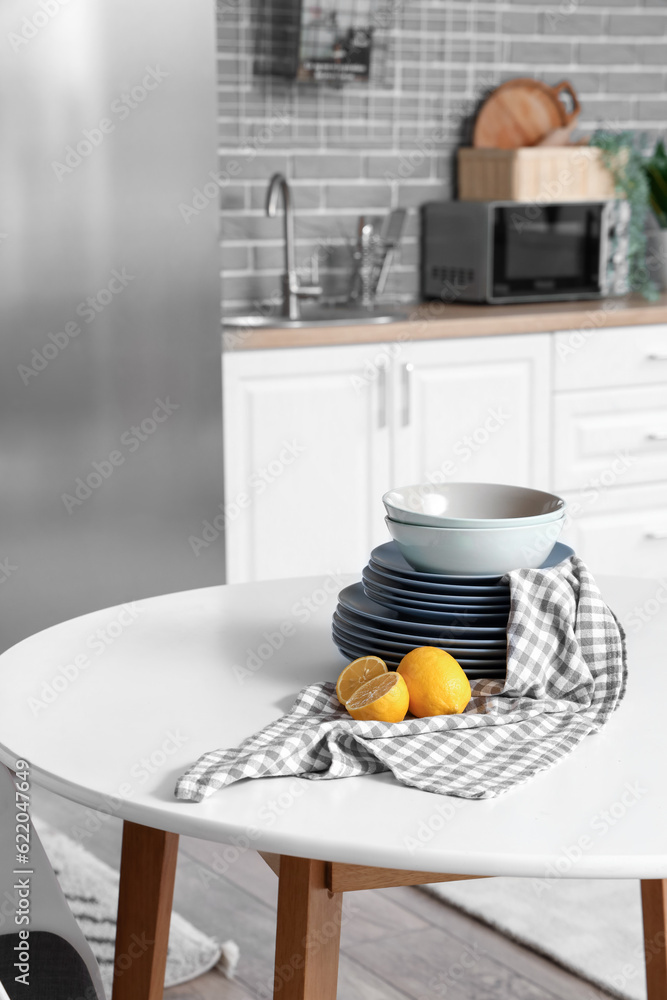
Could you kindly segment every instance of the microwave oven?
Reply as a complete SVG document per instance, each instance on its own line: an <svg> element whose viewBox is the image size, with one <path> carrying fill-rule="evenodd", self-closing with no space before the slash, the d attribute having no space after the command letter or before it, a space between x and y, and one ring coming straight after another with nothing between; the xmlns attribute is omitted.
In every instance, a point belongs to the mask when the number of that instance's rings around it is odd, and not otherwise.
<svg viewBox="0 0 667 1000"><path fill-rule="evenodd" d="M592 299L626 294L629 290L628 245L630 207L623 199L599 201L542 204L501 201L474 202L468 201L431 202L422 206L421 251L421 287L423 299L430 300L493 303L497 304L557 300Z"/></svg>

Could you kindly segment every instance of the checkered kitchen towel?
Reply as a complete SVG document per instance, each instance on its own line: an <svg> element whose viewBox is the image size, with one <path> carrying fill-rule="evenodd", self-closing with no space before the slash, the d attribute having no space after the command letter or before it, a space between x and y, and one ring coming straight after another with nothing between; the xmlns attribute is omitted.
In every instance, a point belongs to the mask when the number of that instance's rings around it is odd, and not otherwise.
<svg viewBox="0 0 667 1000"><path fill-rule="evenodd" d="M506 681L478 681L473 685L471 702L463 714L406 720L395 723L353 721L337 700L333 683L315 683L300 692L290 712L234 748L213 751L202 756L177 782L176 798L197 801L242 778L294 775L312 779L330 779L390 770L399 782L432 792L476 799L496 796L524 782L569 754L587 734L598 731L621 701L627 684L624 634L583 562L575 556L547 570L518 570L510 573L511 607L508 624L508 659Z"/></svg>

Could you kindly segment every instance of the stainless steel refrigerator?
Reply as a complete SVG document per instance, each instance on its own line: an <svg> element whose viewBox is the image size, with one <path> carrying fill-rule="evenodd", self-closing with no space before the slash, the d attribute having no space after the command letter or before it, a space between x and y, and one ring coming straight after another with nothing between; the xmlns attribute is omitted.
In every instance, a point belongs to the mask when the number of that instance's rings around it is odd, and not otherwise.
<svg viewBox="0 0 667 1000"><path fill-rule="evenodd" d="M153 594L222 582L223 552L218 544L196 554L190 541L222 503L219 335L218 201L215 196L216 140L215 9L211 0L5 0L0 12L0 649L53 622L97 608Z"/></svg>

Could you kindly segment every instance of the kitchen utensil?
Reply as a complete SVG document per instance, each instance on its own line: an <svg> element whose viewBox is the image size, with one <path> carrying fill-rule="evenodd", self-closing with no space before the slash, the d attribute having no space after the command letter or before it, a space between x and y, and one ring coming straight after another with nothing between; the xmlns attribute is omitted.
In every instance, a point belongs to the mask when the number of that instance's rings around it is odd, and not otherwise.
<svg viewBox="0 0 667 1000"><path fill-rule="evenodd" d="M494 90L481 107L476 120L473 136L473 146L480 148L493 148L508 149L534 145L552 130L568 125L579 113L580 105L575 91L566 80L552 87L540 81L529 78L516 78L506 82ZM569 112L559 96L564 93L569 94L573 107Z"/></svg>
<svg viewBox="0 0 667 1000"><path fill-rule="evenodd" d="M370 643L380 647L391 656L403 656L418 646L408 642L392 642L388 640L381 634L370 637L346 626L344 622L334 616L332 627L332 632L345 643L362 649ZM505 665L506 657L506 649L483 650L467 649L462 650L457 647L451 647L451 653L459 662L482 661L490 667ZM436 647L445 648L447 644L435 643Z"/></svg>
<svg viewBox="0 0 667 1000"><path fill-rule="evenodd" d="M384 290L396 249L400 241L404 228L406 216L406 209L398 208L389 213L385 218L381 233L381 252L379 262L379 268L375 288L375 294L381 294Z"/></svg>
<svg viewBox="0 0 667 1000"><path fill-rule="evenodd" d="M384 543L373 550L371 554L371 562L388 572L417 581L431 584L463 586L475 588L479 586L487 588L499 584L504 574L443 574L431 572L417 571L406 561L399 548L395 543ZM551 552L539 568L549 568L574 554L574 550L561 542L556 542Z"/></svg>
<svg viewBox="0 0 667 1000"><path fill-rule="evenodd" d="M410 617L410 611L426 611L449 616L461 623L474 620L478 623L495 624L491 619L507 619L511 605L453 605L428 601L413 600L410 596L405 597L397 594L389 594L374 587L364 574L362 581L365 592L371 599L384 606L389 607L400 612L405 611L406 617Z"/></svg>
<svg viewBox="0 0 667 1000"><path fill-rule="evenodd" d="M571 136L577 123L578 114L565 126L558 127L553 129L540 139L534 146L539 148L548 147L559 147L568 146L571 141Z"/></svg>
<svg viewBox="0 0 667 1000"><path fill-rule="evenodd" d="M505 599L489 601L479 601L475 597L457 602L451 603L448 595L432 594L409 591L398 586L391 588L376 584L372 571L367 566L362 573L362 582L367 593L373 590L373 598L382 603L397 601L402 604L455 614L478 613L482 615L497 615L507 614L510 606L509 594Z"/></svg>
<svg viewBox="0 0 667 1000"><path fill-rule="evenodd" d="M384 606L372 600L365 595L362 584L358 583L343 589L338 596L338 601L341 606L349 609L366 619L391 625L399 624L402 628L406 623L404 614ZM418 623L418 632L422 634L442 638L448 635L470 639L479 638L502 639L506 634L505 628L498 626L470 625L466 626L423 622L416 623L408 621L409 631L416 631L411 627Z"/></svg>
<svg viewBox="0 0 667 1000"><path fill-rule="evenodd" d="M503 676L506 668L495 665L487 666L484 661L471 661L465 664L460 664L464 672L470 679L497 678ZM361 651L361 647L356 646L346 643L334 635L334 642L341 653L351 661L362 655L369 655ZM394 656L389 652L379 649L371 655L378 655L384 660L390 669L397 669L402 658L401 654Z"/></svg>
<svg viewBox="0 0 667 1000"><path fill-rule="evenodd" d="M390 621L371 620L358 611L354 611L339 602L334 614L339 617L349 629L368 634L374 637L385 637L393 642L408 643L412 647L444 642L458 648L463 653L470 655L468 651L472 649L485 649L491 651L497 651L506 649L506 635L488 637L475 635L470 636L454 633L451 629L434 628L426 623L405 623ZM370 603L377 607L377 602Z"/></svg>
<svg viewBox="0 0 667 1000"><path fill-rule="evenodd" d="M362 215L359 219L356 249L353 254L355 265L350 294L350 301L359 303L363 308L371 308L374 300L373 278L374 262L374 254L373 250L376 240L375 225L372 219Z"/></svg>
<svg viewBox="0 0 667 1000"><path fill-rule="evenodd" d="M436 527L471 528L525 527L557 520L563 516L566 504L563 499L551 493L519 486L500 484L459 482L440 484L418 484L391 489L382 497L388 516L394 520L412 524Z"/></svg>
<svg viewBox="0 0 667 1000"><path fill-rule="evenodd" d="M450 612L442 608L421 605L417 602L409 602L396 598L387 598L365 585L364 590L368 597L384 607L396 611L401 614L405 622L422 622L465 627L470 626L506 627L509 613L509 609L497 613L481 612L472 608L459 609L455 612Z"/></svg>
<svg viewBox="0 0 667 1000"><path fill-rule="evenodd" d="M420 571L451 573L463 572L485 574L492 572L505 573L518 568L537 568L550 553L563 526L564 517L556 521L524 527L494 528L443 528L402 523L387 517L385 522L389 531L409 563Z"/></svg>
<svg viewBox="0 0 667 1000"><path fill-rule="evenodd" d="M407 599L439 603L445 603L456 606L466 606L472 604L478 607L486 607L490 609L510 607L510 593L508 585L496 588L497 593L489 595L475 591L471 594L464 595L452 593L448 591L440 592L425 589L420 589L418 585L408 586L398 578L393 579L380 573L372 565L367 565L362 572L362 582L370 582L378 591L388 596L400 596Z"/></svg>
<svg viewBox="0 0 667 1000"><path fill-rule="evenodd" d="M349 637L354 637L356 641L380 640L385 648L408 651L420 645L441 645L458 658L503 659L506 654L506 642L502 640L484 643L480 641L476 645L462 640L448 639L445 644L430 636L424 642L421 637L407 634L396 636L391 633L354 623L340 613L342 609L337 609L333 616L333 623L339 632Z"/></svg>
<svg viewBox="0 0 667 1000"><path fill-rule="evenodd" d="M413 577L409 577L380 565L371 554L367 568L381 578L385 586L399 587L407 592L418 591L444 595L451 599L455 597L459 600L468 598L475 599L481 595L509 600L510 596L509 584L498 578L498 582L484 582L475 586L467 583L463 585L451 583L433 583L427 577L432 576L437 580L437 574L417 574ZM386 545L394 546L393 542Z"/></svg>

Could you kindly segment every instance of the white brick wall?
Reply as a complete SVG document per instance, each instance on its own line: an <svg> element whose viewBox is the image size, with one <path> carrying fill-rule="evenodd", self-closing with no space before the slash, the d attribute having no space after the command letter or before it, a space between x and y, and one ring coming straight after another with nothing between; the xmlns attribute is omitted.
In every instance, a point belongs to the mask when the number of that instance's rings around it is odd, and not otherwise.
<svg viewBox="0 0 667 1000"><path fill-rule="evenodd" d="M293 184L297 209L298 259L306 268L317 249L327 295L345 295L349 276L350 253L359 213L382 215L392 206L408 206L409 218L400 259L393 270L387 294L395 299L411 299L418 291L418 206L426 200L450 197L454 192L453 157L456 146L468 136L472 113L484 93L507 78L529 74L553 84L564 78L573 82L582 104L581 133L603 126L664 134L667 124L667 0L556 0L545 3L499 0L376 0L387 28L377 31L378 51L372 82L334 89L253 76L254 24L267 0L218 0L220 187L224 309L243 308L273 296L281 285L281 221L265 219L263 207L266 184L274 170L284 171Z"/></svg>

